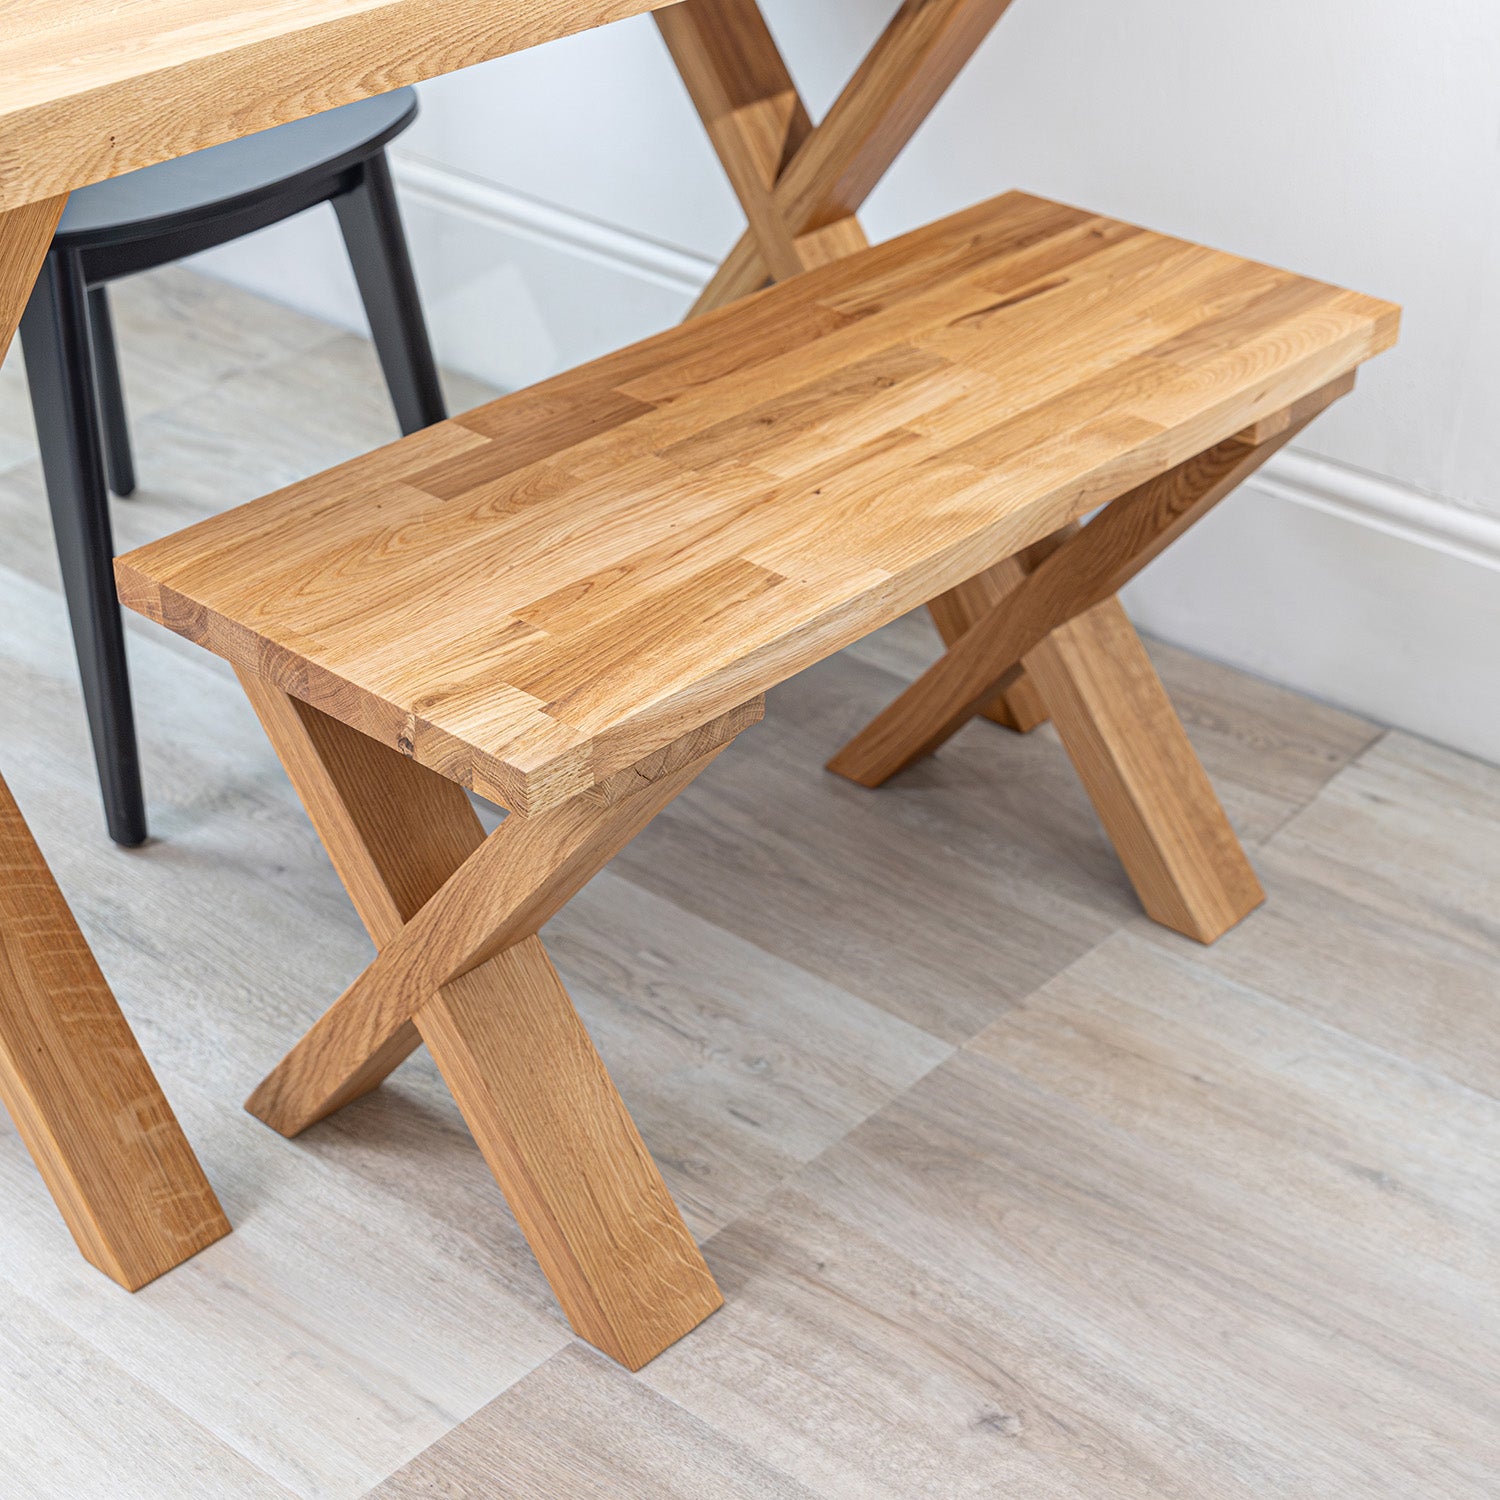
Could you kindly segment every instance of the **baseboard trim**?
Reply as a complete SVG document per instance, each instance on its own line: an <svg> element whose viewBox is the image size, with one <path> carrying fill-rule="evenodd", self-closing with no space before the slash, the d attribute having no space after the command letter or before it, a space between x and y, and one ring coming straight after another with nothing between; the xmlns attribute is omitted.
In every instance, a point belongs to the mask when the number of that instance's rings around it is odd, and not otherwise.
<svg viewBox="0 0 1500 1500"><path fill-rule="evenodd" d="M1126 591L1126 603L1141 626L1155 635L1368 717L1500 765L1500 694L1495 650L1500 638L1500 524L1402 485L1315 455L1287 450L1158 560Z"/></svg>
<svg viewBox="0 0 1500 1500"><path fill-rule="evenodd" d="M393 176L404 196L495 230L584 258L694 298L715 270L715 263L708 258L469 175L406 151L391 152Z"/></svg>
<svg viewBox="0 0 1500 1500"><path fill-rule="evenodd" d="M586 259L684 295L695 296L716 268L711 259L475 177L400 149L392 153L394 175L405 196L486 227ZM1500 518L1461 508L1400 483L1315 454L1290 449L1274 457L1251 483L1285 501L1311 507L1483 566L1500 569Z"/></svg>
<svg viewBox="0 0 1500 1500"><path fill-rule="evenodd" d="M1405 484L1314 454L1287 449L1273 458L1251 482L1251 487L1285 500L1380 530L1386 534L1487 568L1500 570L1500 519L1438 499Z"/></svg>

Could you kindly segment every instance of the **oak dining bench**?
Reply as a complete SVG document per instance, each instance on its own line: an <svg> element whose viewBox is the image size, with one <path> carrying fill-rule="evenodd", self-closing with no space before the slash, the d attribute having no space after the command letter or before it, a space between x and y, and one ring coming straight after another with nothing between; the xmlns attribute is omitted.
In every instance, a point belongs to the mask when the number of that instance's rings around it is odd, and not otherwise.
<svg viewBox="0 0 1500 1500"><path fill-rule="evenodd" d="M1024 193L1010 193L891 242L844 256L666 332L132 552L116 562L123 602L232 662L378 949L377 958L253 1093L250 1109L290 1136L373 1087L420 1043L430 1048L578 1334L635 1369L713 1312L721 1296L540 944L539 929L596 872L761 715L767 689L919 605L930 604L949 644L944 656L832 758L833 771L876 787L1003 698L1053 720L1149 914L1208 942L1264 899L1256 879L1114 594L1122 585L1352 385L1357 365L1394 343L1399 311L1391 304ZM466 794L471 790L509 812L486 839Z"/></svg>

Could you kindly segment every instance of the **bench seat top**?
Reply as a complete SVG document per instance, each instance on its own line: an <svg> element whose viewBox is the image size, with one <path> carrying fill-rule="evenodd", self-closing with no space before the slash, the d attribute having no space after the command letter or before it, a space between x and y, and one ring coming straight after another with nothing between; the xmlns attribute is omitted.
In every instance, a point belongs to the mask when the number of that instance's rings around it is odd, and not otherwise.
<svg viewBox="0 0 1500 1500"><path fill-rule="evenodd" d="M1399 311L1391 304L1025 194L1015 192L800 277L131 552L116 563L123 602L435 770L523 814L551 808L1150 477L1292 404L1394 342Z"/></svg>

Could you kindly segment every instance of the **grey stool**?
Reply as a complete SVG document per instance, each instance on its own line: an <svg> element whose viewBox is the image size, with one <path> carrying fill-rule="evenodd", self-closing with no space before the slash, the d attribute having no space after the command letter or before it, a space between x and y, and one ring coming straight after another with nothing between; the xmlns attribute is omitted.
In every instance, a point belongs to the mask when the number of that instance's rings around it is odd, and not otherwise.
<svg viewBox="0 0 1500 1500"><path fill-rule="evenodd" d="M327 201L336 213L403 435L442 420L446 415L405 242L384 147L417 115L416 93L404 88L82 189L70 197L20 326L35 423L109 832L123 846L144 842L147 827L121 620L113 577L113 547L106 486L126 496L136 485L105 283L214 247Z"/></svg>

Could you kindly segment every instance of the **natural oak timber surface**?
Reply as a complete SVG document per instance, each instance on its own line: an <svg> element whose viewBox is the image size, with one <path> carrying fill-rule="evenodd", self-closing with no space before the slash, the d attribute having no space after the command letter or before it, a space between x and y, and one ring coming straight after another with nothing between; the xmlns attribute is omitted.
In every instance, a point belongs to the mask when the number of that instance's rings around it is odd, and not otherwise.
<svg viewBox="0 0 1500 1500"><path fill-rule="evenodd" d="M535 933L720 752L731 737L761 717L763 705L759 700L658 754L648 782L632 768L621 780L640 784L611 804L589 795L534 819L512 815L464 860L399 933L382 945L380 954L255 1091L246 1108L284 1135L295 1135L368 1089L407 1054L409 1025L439 988Z"/></svg>
<svg viewBox="0 0 1500 1500"><path fill-rule="evenodd" d="M223 1106L239 1099L357 970L364 936L219 663L148 631L132 642L155 707L142 728L172 842L153 856L102 857L68 790L89 773L63 631L26 631L0 659L11 715L0 758L13 790L79 913L103 913L101 967L130 992L126 1013L239 1232L134 1299L78 1258L17 1135L0 1126L1 1391L0 1493L172 1497L461 1493L598 1500L827 1500L865 1493L963 1500L1114 1500L1493 1500L1500 1416L1491 1395L1500 1329L1500 1031L1495 1027L1500 771L1157 643L1154 662L1273 901L1209 949L1141 921L1049 729L1027 739L976 726L905 785L865 796L815 768L938 652L926 619L915 613L777 689L766 716L546 928L542 937L729 1302L638 1378L571 1337L434 1068L423 1065L295 1147ZM121 506L130 545L200 518L204 452L223 453L241 497L276 486L284 457L239 418L250 401L282 414L295 455L384 440L367 346L181 267L121 284L118 318L137 331L139 406L160 411L150 507ZM62 620L35 483L4 487L8 608ZM248 373L235 357L241 339L276 356ZM27 424L23 384L9 370L11 424ZM219 982L233 937L237 984ZM415 1470L380 1481L433 1442Z"/></svg>
<svg viewBox="0 0 1500 1500"><path fill-rule="evenodd" d="M484 831L462 788L393 750L276 689L254 674L241 671L238 677L376 947L385 948L442 887L449 877L484 841ZM375 1087L422 1043L415 1025L396 1027L373 1052L320 1099L319 1115L344 1105Z"/></svg>
<svg viewBox="0 0 1500 1500"><path fill-rule="evenodd" d="M949 651L829 762L829 769L873 788L940 745L984 706L1032 649L1066 621L1110 597L1336 399L1353 388L1352 371L1296 404L1270 437L1252 447L1234 437L1118 498L1081 530L1057 535L1055 548L950 647Z"/></svg>
<svg viewBox="0 0 1500 1500"><path fill-rule="evenodd" d="M85 1258L129 1290L136 1290L228 1233L230 1226L12 798L0 781L0 1095Z"/></svg>
<svg viewBox="0 0 1500 1500"><path fill-rule="evenodd" d="M513 813L422 904L361 976L256 1091L247 1107L285 1135L296 1133L373 1085L404 1053L406 1032L425 1040L575 1331L630 1369L638 1369L722 1305L720 1293L536 935L581 887L764 710L758 699L687 734L562 807L532 818ZM339 801L369 809L367 823L389 819L389 827L356 836L373 851L389 847L406 814L379 798L389 767L345 756L305 705L277 707L269 689L264 722L289 766L316 793L320 781L340 781ZM304 751L317 763L312 771L297 764ZM316 737L303 744L304 726L313 726ZM381 757L397 753L370 742Z"/></svg>
<svg viewBox="0 0 1500 1500"><path fill-rule="evenodd" d="M58 196L0 212L0 362L4 359L29 297L37 275L66 202L66 193Z"/></svg>
<svg viewBox="0 0 1500 1500"><path fill-rule="evenodd" d="M575 1332L633 1371L639 1369L722 1305L722 1296L538 939L530 936L451 982L419 1013L418 1026Z"/></svg>
<svg viewBox="0 0 1500 1500"><path fill-rule="evenodd" d="M809 269L859 248L864 236L854 215L1010 4L1010 0L905 0L820 124L806 131L797 112L788 113L786 165L777 173L768 204L745 199L746 153L732 136L757 128L759 121L726 121L720 101L773 103L784 96L784 68L758 10L744 0L686 0L678 10L656 17L729 175L746 205L750 228L732 250L695 305L698 312L722 306L785 274L789 245L800 268Z"/></svg>
<svg viewBox="0 0 1500 1500"><path fill-rule="evenodd" d="M813 131L810 116L755 0L692 0L656 13L655 20L760 245L771 277L782 279L811 267L774 202L775 182ZM856 225L857 249L867 243Z"/></svg>
<svg viewBox="0 0 1500 1500"><path fill-rule="evenodd" d="M945 646L950 648L1019 584L1025 574L1018 559L1007 559L928 602L929 612ZM1018 671L983 709L984 716L1016 732L1027 733L1048 719L1048 713L1039 693L1022 671Z"/></svg>
<svg viewBox="0 0 1500 1500"><path fill-rule="evenodd" d="M1027 658L1028 671L1047 702L1058 734L1149 917L1204 944L1211 944L1265 901L1265 894L1141 642L1117 598L1110 597L1052 632Z"/></svg>
<svg viewBox="0 0 1500 1500"><path fill-rule="evenodd" d="M788 222L800 231L857 212L979 46L1009 8L1013 0L904 0L874 48L866 56L805 146L778 181L777 196Z"/></svg>
<svg viewBox="0 0 1500 1500"><path fill-rule="evenodd" d="M130 1291L141 1287L228 1233L230 1226L11 794L0 780L0 1095L84 1257ZM65 195L0 213L0 355L3 361L64 205Z"/></svg>
<svg viewBox="0 0 1500 1500"><path fill-rule="evenodd" d="M448 0L440 7L423 0L0 0L0 210L48 198L86 184L671 3L667 0Z"/></svg>
<svg viewBox="0 0 1500 1500"><path fill-rule="evenodd" d="M846 205L811 219L821 227L800 230L785 216L806 206L776 201L776 187L815 131L810 116L755 0L692 0L656 14L656 21L750 223L750 231L700 297L689 315L693 317L756 289L768 278L779 280L864 249L869 243L854 211ZM867 193L1003 12L987 0L971 0L959 14L948 7L903 6L844 92L830 120L830 130L851 151L858 139L849 122L859 122L876 149L867 152L863 183ZM950 645L991 601L981 580L929 600L935 624ZM1021 672L985 709L988 716L1007 727L1026 732L1048 717L1038 693ZM927 49L914 42L936 17L952 28L957 18L967 23L953 32L957 45ZM879 129L886 116L899 110L903 114L898 126ZM827 165L842 153L807 154Z"/></svg>
<svg viewBox="0 0 1500 1500"><path fill-rule="evenodd" d="M557 806L886 622L1057 531L1059 527L1319 390L1394 341L1399 310L1389 304L1021 193L1014 193L847 258L121 557L116 570L125 603L445 776L529 815Z"/></svg>
<svg viewBox="0 0 1500 1500"><path fill-rule="evenodd" d="M274 689L249 672L237 674L373 941L381 948L393 940L439 890L456 868L485 840L482 824L461 788L313 708Z"/></svg>

